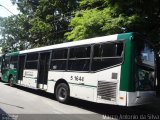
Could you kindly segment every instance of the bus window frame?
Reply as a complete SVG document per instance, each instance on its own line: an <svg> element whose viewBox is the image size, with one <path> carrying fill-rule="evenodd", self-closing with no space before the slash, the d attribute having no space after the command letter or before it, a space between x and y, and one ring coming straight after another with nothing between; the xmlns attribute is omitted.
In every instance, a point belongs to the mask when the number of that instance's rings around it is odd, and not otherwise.
<svg viewBox="0 0 160 120"><path fill-rule="evenodd" d="M26 63L29 62L38 62L37 67L37 69L32 69L34 70L38 70L39 63L39 59L40 53L50 52L49 66L48 71L63 72L70 72L85 73L94 73L108 69L118 66L122 64L123 64L124 60L125 52L125 41L127 41L123 39L121 40L110 41L104 42L100 42L96 44L95 43L93 44L78 45L74 46L61 48L57 48L45 51L34 52L30 52L33 53L37 53L38 55L38 60L31 60L27 61L27 58L28 54L31 54L29 53L24 54L22 54L26 56L25 59L24 69L28 70L30 69L26 69ZM122 62L119 64L118 64L108 67L102 69L96 70L95 71L91 70L93 61L94 50L94 46L98 44L107 44L110 43L123 43L123 49L122 53L120 57L109 57L112 58L122 58ZM79 59L88 59L89 61L89 70L87 71L82 71L72 70L68 70L68 65L70 58L69 59L70 51L73 48L78 48L80 47L90 47L90 55L89 59L87 58L76 58ZM60 59L52 59L53 53L54 50L58 50L59 49L67 49L67 58L63 60L66 60L66 65L65 70L52 70L50 69L51 65L51 62L55 60L55 61ZM110 58L108 57L101 57L104 58Z"/></svg>
<svg viewBox="0 0 160 120"><path fill-rule="evenodd" d="M120 57L116 57L119 58L122 58L122 62L118 64L108 67L94 71L91 70L93 60L94 50L94 45L96 45L95 43L93 44L89 44L79 45L68 47L60 48L52 49L50 62L51 64L52 58L53 50L60 49L68 49L67 58L66 69L64 70L51 70L49 66L49 71L60 72L69 72L84 73L95 73L106 70L112 68L122 65L124 62L125 55L125 51L126 43L125 44L126 40L124 39L120 39L118 40L103 42L96 43L99 44L116 43L123 43L123 49L122 53ZM90 48L90 55L89 70L87 71L82 71L72 70L68 70L68 66L70 51L71 48L84 47L86 46L90 46L91 50ZM111 57L114 58L115 58L115 57Z"/></svg>
<svg viewBox="0 0 160 120"><path fill-rule="evenodd" d="M9 70L10 68L10 60L11 56L4 56L4 57L3 61L4 59L3 70ZM10 58L8 60L8 66L6 66L6 57Z"/></svg>
<svg viewBox="0 0 160 120"><path fill-rule="evenodd" d="M18 64L19 60L18 62L19 58L19 55L10 55L9 65L9 69L16 69L17 71L18 67ZM13 62L13 64L16 63L17 64L16 68L10 68L10 66ZM17 60L12 62L12 60L11 62L12 57L17 57Z"/></svg>
<svg viewBox="0 0 160 120"><path fill-rule="evenodd" d="M25 59L24 70L38 70L39 58L40 55L39 52L32 52L24 54L25 55ZM37 62L37 66L36 69L26 69L26 66L27 62ZM37 53L38 55L38 56L37 60L27 60L28 54L32 54L33 53Z"/></svg>
<svg viewBox="0 0 160 120"><path fill-rule="evenodd" d="M94 73L95 73L109 69L122 65L124 63L125 55L125 54L126 40L124 39L119 39L121 40L116 41L118 40L112 41L102 42L95 44L93 44L93 49L92 54L93 54L91 59L92 59L91 67L91 71L89 72ZM123 43L123 49L122 53L120 57L100 57L102 58L106 58L104 59L111 58L122 58L122 62L118 64L103 68L104 69L101 69L93 71L92 68L93 59L94 57L93 58L94 54L94 46L98 44L107 44L108 43Z"/></svg>
<svg viewBox="0 0 160 120"><path fill-rule="evenodd" d="M49 71L52 71L57 72L55 71L59 72L57 71L62 72L63 72L67 71L68 67L67 64L68 66L68 55L69 57L68 53L69 49L68 47L63 47L65 48L56 48L49 51L51 51L50 58L49 63L50 61L49 66ZM56 60L61 61L62 60L66 60L65 70L58 70L54 69L56 70L51 69L51 62L56 61ZM63 49L67 49L67 55L66 59L52 59L54 52L52 51L58 50L62 50Z"/></svg>
<svg viewBox="0 0 160 120"><path fill-rule="evenodd" d="M52 50L47 50L43 51L39 51L38 54L38 69L39 71L40 58L40 54L46 53L50 53L50 55L48 65L48 71L50 71L50 67L52 56Z"/></svg>
<svg viewBox="0 0 160 120"><path fill-rule="evenodd" d="M86 58L75 58L75 59L73 58L71 60L79 60L82 59L83 60L83 59L88 59L89 60L89 68L88 71L69 70L67 65L67 70L68 72L77 72L77 73L90 73L91 71L90 71L91 54L92 54L92 44L85 44L85 45L76 45L76 46L69 47L69 54L68 54L68 64L70 59L69 56L70 55L70 51L72 48L80 48L80 47L90 47L90 56ZM89 59L88 59L89 58Z"/></svg>

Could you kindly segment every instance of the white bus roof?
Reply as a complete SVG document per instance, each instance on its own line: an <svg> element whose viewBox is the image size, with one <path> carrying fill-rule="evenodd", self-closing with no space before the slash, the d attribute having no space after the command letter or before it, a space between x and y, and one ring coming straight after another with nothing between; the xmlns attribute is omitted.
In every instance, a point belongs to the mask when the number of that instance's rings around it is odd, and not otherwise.
<svg viewBox="0 0 160 120"><path fill-rule="evenodd" d="M20 54L23 54L33 52L45 51L53 49L68 47L76 46L80 45L84 45L96 43L109 41L113 41L117 40L117 38L118 34L114 34L114 35L105 36L101 37L97 37L83 40L71 42L64 43L52 45L48 46L42 47L31 49L20 51Z"/></svg>

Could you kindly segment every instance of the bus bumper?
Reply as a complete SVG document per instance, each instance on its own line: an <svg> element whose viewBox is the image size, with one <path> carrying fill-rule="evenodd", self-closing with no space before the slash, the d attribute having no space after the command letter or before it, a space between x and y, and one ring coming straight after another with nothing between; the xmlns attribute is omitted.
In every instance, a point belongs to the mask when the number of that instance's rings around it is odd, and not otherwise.
<svg viewBox="0 0 160 120"><path fill-rule="evenodd" d="M154 91L138 91L134 92L127 92L127 101L126 106L134 106L148 104L153 103L156 99L156 92Z"/></svg>

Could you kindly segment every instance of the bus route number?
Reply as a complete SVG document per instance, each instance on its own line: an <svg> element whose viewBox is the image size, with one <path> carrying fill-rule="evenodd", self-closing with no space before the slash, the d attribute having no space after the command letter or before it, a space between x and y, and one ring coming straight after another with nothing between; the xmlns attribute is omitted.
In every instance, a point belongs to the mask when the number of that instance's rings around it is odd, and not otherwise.
<svg viewBox="0 0 160 120"><path fill-rule="evenodd" d="M80 76L72 76L71 75L70 80L81 81L83 82L84 81L84 77Z"/></svg>

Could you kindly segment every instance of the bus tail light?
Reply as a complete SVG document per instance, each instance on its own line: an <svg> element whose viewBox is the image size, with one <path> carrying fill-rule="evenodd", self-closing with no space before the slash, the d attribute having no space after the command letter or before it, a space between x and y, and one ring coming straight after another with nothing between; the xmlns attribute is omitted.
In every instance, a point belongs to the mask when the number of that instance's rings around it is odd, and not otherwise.
<svg viewBox="0 0 160 120"><path fill-rule="evenodd" d="M122 100L125 98L121 96L118 98Z"/></svg>

